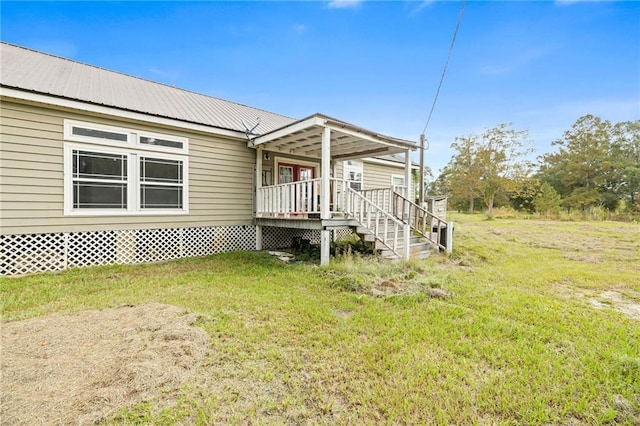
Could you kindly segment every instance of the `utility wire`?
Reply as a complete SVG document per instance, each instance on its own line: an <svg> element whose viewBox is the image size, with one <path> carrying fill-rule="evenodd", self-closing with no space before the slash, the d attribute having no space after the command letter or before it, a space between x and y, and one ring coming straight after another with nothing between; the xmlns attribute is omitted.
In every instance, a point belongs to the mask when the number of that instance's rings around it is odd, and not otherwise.
<svg viewBox="0 0 640 426"><path fill-rule="evenodd" d="M441 89L451 56L456 39L457 35L461 22L464 11L466 0L463 0L462 3L457 23L452 39L448 54L438 87L428 116L427 121L422 132L424 134L430 122L437 100Z"/></svg>

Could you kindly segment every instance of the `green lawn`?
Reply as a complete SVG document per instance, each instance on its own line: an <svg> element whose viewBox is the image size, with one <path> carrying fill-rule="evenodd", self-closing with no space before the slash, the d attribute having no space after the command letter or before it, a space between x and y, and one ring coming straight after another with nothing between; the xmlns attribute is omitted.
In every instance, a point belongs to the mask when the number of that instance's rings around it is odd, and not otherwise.
<svg viewBox="0 0 640 426"><path fill-rule="evenodd" d="M286 265L262 253L236 253L150 265L103 267L0 280L3 322L50 314L154 301L176 305L202 315L198 324L212 336L212 354L201 368L199 384L184 387L174 407L159 409L151 402L124 409L109 422L170 424L179 423L218 423L475 424L640 424L640 317L633 317L640 303L640 225L609 222L561 222L512 219L485 220L481 215L455 215L455 248L452 257L437 255L419 263L388 265L376 261L344 260L327 269L306 263ZM408 293L378 298L365 293L367 283L386 279L405 286ZM448 297L429 297L428 288L439 287L451 293Z"/></svg>

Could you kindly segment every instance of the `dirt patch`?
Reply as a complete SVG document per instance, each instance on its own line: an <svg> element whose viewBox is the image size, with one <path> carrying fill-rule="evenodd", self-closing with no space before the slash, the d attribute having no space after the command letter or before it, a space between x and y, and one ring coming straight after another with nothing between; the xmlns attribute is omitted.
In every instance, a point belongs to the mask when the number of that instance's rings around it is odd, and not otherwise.
<svg viewBox="0 0 640 426"><path fill-rule="evenodd" d="M637 303L632 300L627 298L621 293L614 291L607 291L599 294L598 298L590 301L593 306L600 308L612 308L623 313L633 319L640 320L640 303Z"/></svg>
<svg viewBox="0 0 640 426"><path fill-rule="evenodd" d="M573 287L564 283L558 283L554 288L555 293L563 297L579 299L587 302L592 306L596 308L609 309L613 309L623 313L631 319L640 320L640 294L632 290L626 290L624 295L621 291L607 291L598 293L593 291L583 290Z"/></svg>
<svg viewBox="0 0 640 426"><path fill-rule="evenodd" d="M562 256L567 259L576 261L580 262L591 263L601 263L602 261L601 257L597 255L593 254L586 254L570 253L566 253Z"/></svg>
<svg viewBox="0 0 640 426"><path fill-rule="evenodd" d="M0 416L4 424L93 424L127 406L150 400L160 407L171 404L180 386L189 380L199 362L203 360L210 347L210 337L201 329L193 326L197 316L174 306L153 303L137 306L126 306L110 309L85 311L71 315L58 315L2 324L2 355L1 359L2 391L0 402Z"/></svg>

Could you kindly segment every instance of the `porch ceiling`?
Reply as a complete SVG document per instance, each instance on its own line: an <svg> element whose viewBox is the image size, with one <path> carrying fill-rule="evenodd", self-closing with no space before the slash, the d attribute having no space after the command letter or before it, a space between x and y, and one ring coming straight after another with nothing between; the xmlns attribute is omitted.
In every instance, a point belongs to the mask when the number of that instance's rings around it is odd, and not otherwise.
<svg viewBox="0 0 640 426"><path fill-rule="evenodd" d="M250 147L262 147L266 150L313 158L321 158L323 128L331 128L331 138L330 145L331 159L350 159L400 153L404 153L407 149L412 150L418 148L414 142L385 136L321 114L316 114L257 137L249 142Z"/></svg>

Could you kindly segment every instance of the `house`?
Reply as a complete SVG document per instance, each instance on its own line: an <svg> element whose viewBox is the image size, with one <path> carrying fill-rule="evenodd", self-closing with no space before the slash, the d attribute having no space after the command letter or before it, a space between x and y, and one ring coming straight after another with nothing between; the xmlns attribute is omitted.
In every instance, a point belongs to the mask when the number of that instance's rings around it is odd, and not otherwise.
<svg viewBox="0 0 640 426"><path fill-rule="evenodd" d="M410 152L416 148L413 142L386 136L319 113L299 120L1 42L0 105L0 275L11 275L103 264L149 262L236 250L257 250L289 246L294 236L321 243L321 263L329 263L329 241L357 232L389 256L408 258L414 246L411 235L443 221L412 203ZM421 244L438 245L440 240L426 232Z"/></svg>

